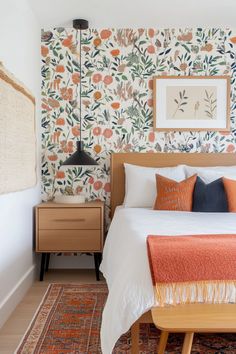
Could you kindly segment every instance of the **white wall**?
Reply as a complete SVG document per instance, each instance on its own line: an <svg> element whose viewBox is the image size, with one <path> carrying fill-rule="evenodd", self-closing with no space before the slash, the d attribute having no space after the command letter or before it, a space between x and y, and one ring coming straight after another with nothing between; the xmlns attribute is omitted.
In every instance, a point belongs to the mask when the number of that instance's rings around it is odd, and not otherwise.
<svg viewBox="0 0 236 354"><path fill-rule="evenodd" d="M31 284L34 278L35 262L32 249L33 240L32 226L33 208L40 200L40 187L38 182L37 187L20 192L12 193L4 195L0 195L0 327L23 296ZM40 28L26 0L8 0L0 3L0 59L7 68L31 90L38 101L40 86ZM37 130L39 133L39 125L37 122Z"/></svg>
<svg viewBox="0 0 236 354"><path fill-rule="evenodd" d="M60 26L67 27L72 27L72 19L77 18L86 18L89 22L91 28L104 28L109 27L114 28L155 27L153 28L174 27L192 27L201 26L206 27L223 26L235 27L236 0L196 0L164 0L100 0L71 0L67 1L63 0L30 0L31 5L40 22L41 27L47 28Z"/></svg>

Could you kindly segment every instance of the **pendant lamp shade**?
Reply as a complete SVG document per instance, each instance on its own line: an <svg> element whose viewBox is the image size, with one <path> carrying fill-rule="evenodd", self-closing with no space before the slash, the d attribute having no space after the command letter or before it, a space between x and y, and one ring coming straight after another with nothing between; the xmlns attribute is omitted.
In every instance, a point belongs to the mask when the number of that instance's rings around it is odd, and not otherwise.
<svg viewBox="0 0 236 354"><path fill-rule="evenodd" d="M77 165L86 166L94 166L99 164L88 154L88 153L84 151L82 139L82 104L81 100L82 94L82 70L81 49L81 31L84 30L88 29L89 24L87 20L81 19L76 19L74 20L73 21L73 28L80 31L80 38L79 42L80 46L79 48L80 68L80 93L79 97L80 101L79 100L80 106L79 110L80 116L80 141L77 141L77 151L74 153L61 164L64 166L69 165L73 166Z"/></svg>
<svg viewBox="0 0 236 354"><path fill-rule="evenodd" d="M98 165L98 164L89 154L84 151L83 146L83 142L79 141L77 141L77 151L70 156L62 165L75 165L88 166Z"/></svg>

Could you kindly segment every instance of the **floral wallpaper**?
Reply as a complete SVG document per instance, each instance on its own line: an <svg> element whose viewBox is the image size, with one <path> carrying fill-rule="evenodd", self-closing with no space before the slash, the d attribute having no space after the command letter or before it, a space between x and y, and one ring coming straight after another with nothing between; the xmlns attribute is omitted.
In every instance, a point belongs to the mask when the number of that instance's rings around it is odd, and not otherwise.
<svg viewBox="0 0 236 354"><path fill-rule="evenodd" d="M109 165L111 152L222 152L235 153L236 128L235 124L236 104L236 30L215 28L150 29L91 29L82 32L82 68L83 72L82 89L82 113L83 117L82 136L86 149L99 163L98 168L87 168L75 167L66 169L59 166L76 149L76 142L79 138L79 87L80 83L78 35L75 30L66 28L57 28L52 30L43 30L41 51L42 57L42 192L44 200L52 199L55 194L72 194L84 193L88 199L100 199L106 201L108 216L110 199ZM152 79L154 75L231 75L231 133L207 132L153 132L153 120Z"/></svg>

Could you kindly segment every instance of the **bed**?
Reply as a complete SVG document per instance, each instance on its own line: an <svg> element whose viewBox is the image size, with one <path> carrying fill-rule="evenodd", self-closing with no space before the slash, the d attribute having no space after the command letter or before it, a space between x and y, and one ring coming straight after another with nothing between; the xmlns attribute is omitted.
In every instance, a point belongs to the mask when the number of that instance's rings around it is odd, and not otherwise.
<svg viewBox="0 0 236 354"><path fill-rule="evenodd" d="M101 268L108 284L109 294L103 314L101 333L102 354L110 354L118 338L131 327L132 339L132 353L138 353L138 331L139 323L152 323L150 309L157 304L155 300L146 250L146 238L148 234L169 235L167 234L178 235L216 233L236 233L236 213L221 213L217 214L213 213L199 213L168 211L156 211L146 208L124 208L122 205L124 197L125 189L124 162L149 167L163 167L184 164L196 166L227 166L236 165L236 154L183 154L179 153L171 154L158 153L154 154L135 153L121 154L112 154L111 161L111 213L113 218L106 241ZM233 299L236 294L232 294Z"/></svg>

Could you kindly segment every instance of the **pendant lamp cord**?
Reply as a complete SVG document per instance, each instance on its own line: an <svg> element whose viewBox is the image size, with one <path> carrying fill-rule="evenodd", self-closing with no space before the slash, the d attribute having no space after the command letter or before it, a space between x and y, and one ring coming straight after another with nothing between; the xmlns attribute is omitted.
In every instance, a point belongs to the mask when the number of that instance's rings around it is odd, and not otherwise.
<svg viewBox="0 0 236 354"><path fill-rule="evenodd" d="M81 51L81 41L82 31L80 28L80 50L79 48L80 54L80 141L82 144L82 108L81 103L82 99L81 101L82 91L82 67L81 56L82 58Z"/></svg>

